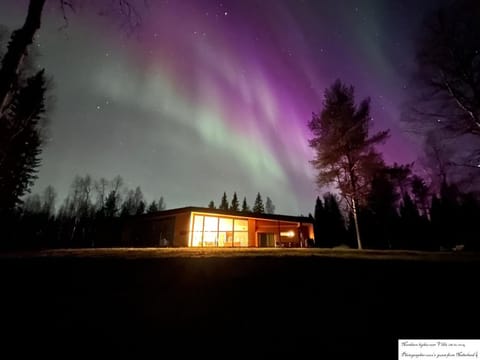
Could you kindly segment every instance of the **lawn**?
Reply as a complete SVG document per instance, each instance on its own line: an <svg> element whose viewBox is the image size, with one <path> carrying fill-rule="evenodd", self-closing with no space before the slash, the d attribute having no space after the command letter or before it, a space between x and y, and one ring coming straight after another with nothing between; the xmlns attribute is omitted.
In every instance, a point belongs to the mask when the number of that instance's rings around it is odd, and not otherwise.
<svg viewBox="0 0 480 360"><path fill-rule="evenodd" d="M455 253L440 253L299 249L233 249L229 250L155 249L78 249L0 255L2 326L2 351L20 353L34 350L37 354L66 351L67 356L79 353L137 356L146 351L159 358L172 352L179 356L193 352L196 357L219 355L223 357L285 355L289 357L326 359L346 357L363 358L367 355L389 359L397 359L397 338L479 338L480 304L476 295L480 262L479 254Z"/></svg>

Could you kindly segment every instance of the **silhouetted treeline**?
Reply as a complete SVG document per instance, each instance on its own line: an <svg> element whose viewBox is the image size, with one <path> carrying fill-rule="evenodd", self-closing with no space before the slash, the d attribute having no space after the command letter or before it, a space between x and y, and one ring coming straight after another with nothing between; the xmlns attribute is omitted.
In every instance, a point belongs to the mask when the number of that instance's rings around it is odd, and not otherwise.
<svg viewBox="0 0 480 360"><path fill-rule="evenodd" d="M341 211L337 199L330 195L317 199L315 215L316 245L322 247L335 247L343 244L353 248L435 250L479 249L480 230L474 226L480 218L479 195L470 189L478 189L478 183L471 177L472 186L467 187L445 171L452 163L442 150L442 144L438 141L429 156L434 160L431 167L430 185L412 171L414 164L400 164L387 165L382 154L376 147L388 139L389 130L371 133L373 123L370 114L370 101L368 97L356 105L354 88L338 80L325 91L323 107L320 113L313 113L308 125L312 135L308 145L314 150L314 159L310 161L316 172L317 185L321 188L334 185L341 197L348 222ZM477 161L467 166L475 169L478 178L480 166Z"/></svg>
<svg viewBox="0 0 480 360"><path fill-rule="evenodd" d="M386 176L379 176L372 185L372 190L367 203L360 207L359 214L360 229L364 248L375 249L422 250L426 251L455 250L480 251L480 228L477 224L480 220L480 202L478 194L460 192L456 186L445 182L438 193L429 193L425 196L425 189L419 192L418 185L419 177L413 176L410 182L406 182L403 189L393 184ZM314 216L315 241L316 247L357 247L355 236L353 217L351 213L345 216L341 209L339 199L335 195L328 193L321 198L317 197Z"/></svg>
<svg viewBox="0 0 480 360"><path fill-rule="evenodd" d="M121 237L122 223L125 217L164 210L166 206L163 197L147 203L140 188L130 189L126 187L122 178L118 176L110 180L103 178L94 181L89 174L85 176L76 176L71 184L69 193L56 211L55 207L57 195L55 189L49 185L42 194L29 195L23 200L23 204L5 215L4 235L0 246L4 249L74 248L81 247L102 247L123 246L132 244L122 244Z"/></svg>
<svg viewBox="0 0 480 360"><path fill-rule="evenodd" d="M275 214L275 206L272 200L267 196L264 205L263 199L260 193L257 193L254 204L252 210L247 202L246 197L243 198L241 207L236 192L234 192L231 202L229 203L226 192L224 192L221 198L220 203L218 209L226 211L234 211L249 212L259 214ZM214 209L216 208L215 204L212 199L208 204L208 208Z"/></svg>

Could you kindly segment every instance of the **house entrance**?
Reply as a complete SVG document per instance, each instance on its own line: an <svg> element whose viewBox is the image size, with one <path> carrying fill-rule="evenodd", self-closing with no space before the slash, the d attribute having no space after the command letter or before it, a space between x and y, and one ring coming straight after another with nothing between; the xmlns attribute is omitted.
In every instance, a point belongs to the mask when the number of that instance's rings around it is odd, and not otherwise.
<svg viewBox="0 0 480 360"><path fill-rule="evenodd" d="M258 246L261 247L275 247L275 234L273 233L258 233Z"/></svg>

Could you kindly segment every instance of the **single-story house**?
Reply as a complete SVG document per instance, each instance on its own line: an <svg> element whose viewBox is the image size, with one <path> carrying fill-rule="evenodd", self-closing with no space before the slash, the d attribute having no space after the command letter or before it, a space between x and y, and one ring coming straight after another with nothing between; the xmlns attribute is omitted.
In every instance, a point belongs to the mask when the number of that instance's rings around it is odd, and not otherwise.
<svg viewBox="0 0 480 360"><path fill-rule="evenodd" d="M197 207L185 207L132 217L125 221L122 232L122 243L126 246L140 246L153 247L162 246L185 247L307 247L314 242L313 219L306 217L301 217L271 214L259 214L248 212L236 212Z"/></svg>

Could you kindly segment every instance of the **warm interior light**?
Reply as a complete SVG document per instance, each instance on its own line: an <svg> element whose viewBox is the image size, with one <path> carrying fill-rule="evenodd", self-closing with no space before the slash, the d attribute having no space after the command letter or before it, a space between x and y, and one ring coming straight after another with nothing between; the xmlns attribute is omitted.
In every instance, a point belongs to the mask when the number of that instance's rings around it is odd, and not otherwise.
<svg viewBox="0 0 480 360"><path fill-rule="evenodd" d="M226 218L214 216L200 215L194 214L191 223L191 227L190 246L195 247L247 247L249 239L248 234L248 220L244 219L240 219Z"/></svg>
<svg viewBox="0 0 480 360"><path fill-rule="evenodd" d="M281 232L280 235L286 237L293 238L295 236L295 232L292 230L285 232Z"/></svg>

